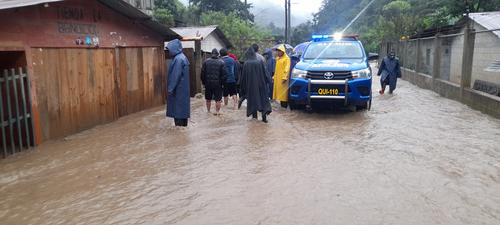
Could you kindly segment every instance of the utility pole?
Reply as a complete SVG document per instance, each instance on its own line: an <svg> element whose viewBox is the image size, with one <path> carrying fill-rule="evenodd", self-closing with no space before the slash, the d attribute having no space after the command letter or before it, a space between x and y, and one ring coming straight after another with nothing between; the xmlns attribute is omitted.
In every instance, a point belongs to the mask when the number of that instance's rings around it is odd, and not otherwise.
<svg viewBox="0 0 500 225"><path fill-rule="evenodd" d="M285 38L284 42L287 43L289 43L291 38L291 0L285 0Z"/></svg>
<svg viewBox="0 0 500 225"><path fill-rule="evenodd" d="M288 0L288 22L287 20L288 24L287 25L288 27L287 32L288 30L287 38L288 36L287 43L288 45L291 41L291 0Z"/></svg>
<svg viewBox="0 0 500 225"><path fill-rule="evenodd" d="M288 41L288 0L285 0L285 38L284 42L287 43Z"/></svg>

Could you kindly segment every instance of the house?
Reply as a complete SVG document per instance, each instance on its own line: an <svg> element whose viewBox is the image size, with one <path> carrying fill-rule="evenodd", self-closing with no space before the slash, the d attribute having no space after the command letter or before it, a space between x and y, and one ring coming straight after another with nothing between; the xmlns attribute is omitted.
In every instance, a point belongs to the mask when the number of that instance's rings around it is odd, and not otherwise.
<svg viewBox="0 0 500 225"><path fill-rule="evenodd" d="M184 39L183 44L183 48L190 48L195 49L195 39L201 39L201 51L205 53L211 53L212 49L216 48L216 49L220 50L222 48L230 48L234 46L231 43L226 37L222 31L216 26L204 26L200 27L177 27L171 29Z"/></svg>
<svg viewBox="0 0 500 225"><path fill-rule="evenodd" d="M0 0L0 74L5 78L0 80L1 128L0 145L3 149L21 145L38 144L46 140L66 136L92 127L96 125L114 121L120 117L152 107L162 105L164 101L166 71L164 49L164 42L180 37L170 29L156 22L148 15L122 0L24 0L20 1ZM24 107L20 99L25 99L26 110L18 110ZM20 86L27 89L23 92L19 91ZM24 127L28 123L32 124L32 128ZM23 87L21 82L30 85Z"/></svg>

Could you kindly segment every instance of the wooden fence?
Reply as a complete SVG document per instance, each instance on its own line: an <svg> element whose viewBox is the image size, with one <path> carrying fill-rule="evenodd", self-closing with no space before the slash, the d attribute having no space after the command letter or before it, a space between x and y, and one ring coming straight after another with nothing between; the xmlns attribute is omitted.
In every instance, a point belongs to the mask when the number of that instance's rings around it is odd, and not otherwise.
<svg viewBox="0 0 500 225"><path fill-rule="evenodd" d="M31 95L30 82L26 70L27 69L19 68L18 69L4 70L0 79L0 113L1 137L2 157L4 157L28 149L34 145L33 127L31 103Z"/></svg>

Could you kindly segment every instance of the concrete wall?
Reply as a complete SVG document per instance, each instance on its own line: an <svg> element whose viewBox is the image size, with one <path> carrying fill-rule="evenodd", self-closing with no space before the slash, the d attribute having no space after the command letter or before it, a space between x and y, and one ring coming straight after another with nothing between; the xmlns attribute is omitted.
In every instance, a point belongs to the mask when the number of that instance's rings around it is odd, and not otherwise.
<svg viewBox="0 0 500 225"><path fill-rule="evenodd" d="M454 38L453 39L451 45L451 50L450 71L450 81L456 84L460 84L461 81L462 65L463 46L464 40L463 36L459 36Z"/></svg>
<svg viewBox="0 0 500 225"><path fill-rule="evenodd" d="M433 64L434 56L434 39L424 39L426 40L421 40L420 45L420 67L419 72L431 75L432 73Z"/></svg>
<svg viewBox="0 0 500 225"><path fill-rule="evenodd" d="M500 118L500 97L495 96L487 94L482 92L469 89L463 89L458 85L454 83L438 79L434 79L430 76L420 73L416 73L415 71L406 69L402 69L402 78L416 85L421 88L432 90L440 94L441 96L461 102L473 108L482 112L490 115L496 118Z"/></svg>

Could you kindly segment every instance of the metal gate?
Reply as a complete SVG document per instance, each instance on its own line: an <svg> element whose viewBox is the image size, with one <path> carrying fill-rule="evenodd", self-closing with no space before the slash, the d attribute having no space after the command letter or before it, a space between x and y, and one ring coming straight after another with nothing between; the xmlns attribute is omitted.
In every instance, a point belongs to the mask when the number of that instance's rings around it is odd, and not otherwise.
<svg viewBox="0 0 500 225"><path fill-rule="evenodd" d="M19 68L17 69L4 70L0 76L0 120L1 134L0 141L1 153L3 158L16 153L30 148L34 146L34 142L32 113L31 96L30 83L26 68Z"/></svg>

